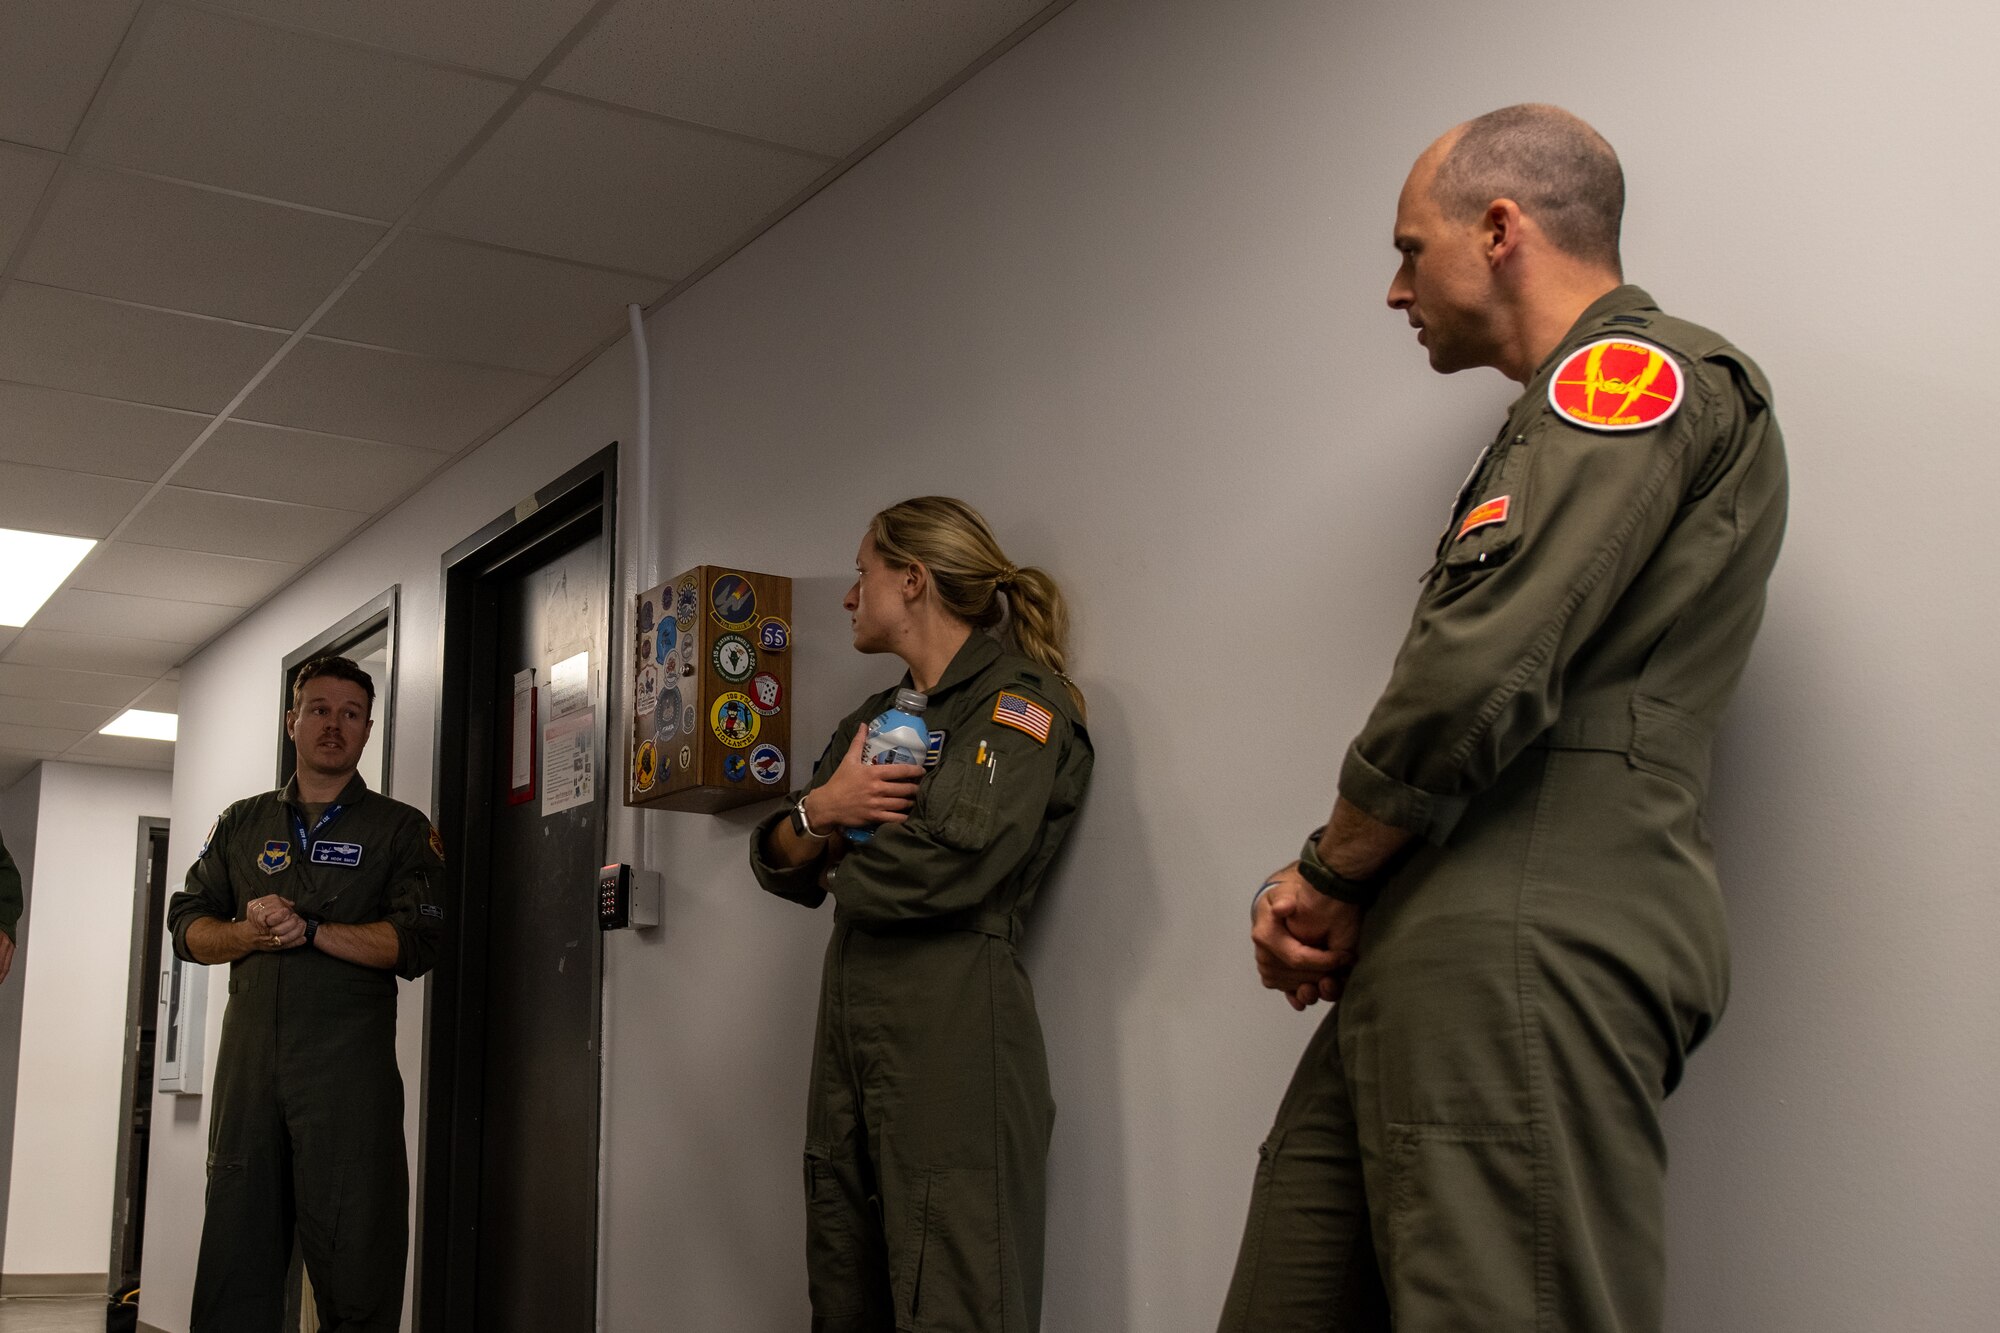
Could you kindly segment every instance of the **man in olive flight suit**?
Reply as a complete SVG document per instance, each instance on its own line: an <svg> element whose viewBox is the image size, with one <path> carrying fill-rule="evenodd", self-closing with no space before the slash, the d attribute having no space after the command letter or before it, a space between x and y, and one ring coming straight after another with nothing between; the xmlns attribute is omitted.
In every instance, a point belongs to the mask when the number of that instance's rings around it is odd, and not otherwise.
<svg viewBox="0 0 2000 1333"><path fill-rule="evenodd" d="M1665 1150L1658 1109L1725 1005L1729 973L1723 908L1702 816L1713 733L1748 656L1785 525L1786 466L1767 381L1750 359L1716 334L1663 313L1643 290L1622 284L1617 245L1624 181L1612 148L1584 123L1551 106L1508 107L1454 129L1419 158L1399 201L1395 239L1404 261L1389 291L1441 373L1492 365L1525 387L1460 493L1385 691L1346 755L1331 822L1261 889L1252 912L1259 972L1297 1007L1338 999L1305 1052L1264 1147L1222 1328L1232 1333L1386 1329L1637 1333L1661 1327Z"/></svg>
<svg viewBox="0 0 2000 1333"><path fill-rule="evenodd" d="M167 913L175 952L196 963L230 963L230 995L215 1072L206 1210L193 1297L192 1333L250 1333L278 1328L295 1224L324 1330L391 1333L399 1327L407 1245L407 1163L403 1130L404 1096L395 1053L397 977L416 978L436 962L442 929L442 841L420 811L369 790L355 770L372 726L373 683L347 658L321 658L300 668L286 725L298 752L297 772L283 789L236 802L218 820Z"/></svg>
<svg viewBox="0 0 2000 1333"><path fill-rule="evenodd" d="M1046 670L976 631L967 638L930 692L925 718L936 760L922 777L907 822L881 824L868 842L849 846L833 834L834 867L819 859L793 869L772 862L767 845L780 822L802 823L795 803L762 821L751 842L751 866L765 890L810 907L835 897L835 924L825 961L807 1117L808 1273L817 1331L855 1333L920 1328L1009 1332L1035 1328L1040 1306L1045 1205L1044 1167L1054 1119L1041 1032L1029 983L1016 955L1024 920L1080 805L1092 767L1091 742L1067 690ZM893 689L872 697L841 721L800 798L801 804L859 755L857 731L891 704Z"/></svg>

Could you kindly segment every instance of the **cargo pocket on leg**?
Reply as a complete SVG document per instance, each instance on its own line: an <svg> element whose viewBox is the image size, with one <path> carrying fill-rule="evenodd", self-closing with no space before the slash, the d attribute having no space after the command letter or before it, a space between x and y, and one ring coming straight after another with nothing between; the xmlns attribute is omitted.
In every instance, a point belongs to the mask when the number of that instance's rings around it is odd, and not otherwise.
<svg viewBox="0 0 2000 1333"><path fill-rule="evenodd" d="M984 1333L1002 1326L1004 1293L997 1171L989 1168L931 1169L918 1173L911 1215L913 1223L904 1239L905 1252L896 1263L897 1326L923 1333Z"/></svg>
<svg viewBox="0 0 2000 1333"><path fill-rule="evenodd" d="M867 1305L867 1278L859 1236L857 1210L863 1207L857 1174L851 1169L842 1173L825 1147L808 1143L803 1160L807 1221L807 1259L809 1298L816 1319L841 1319L862 1315Z"/></svg>
<svg viewBox="0 0 2000 1333"><path fill-rule="evenodd" d="M1528 1333L1537 1327L1538 1218L1536 1140L1533 1127L1514 1125L1392 1124L1389 1128L1389 1249L1382 1270L1399 1323L1416 1328L1478 1328L1484 1333Z"/></svg>

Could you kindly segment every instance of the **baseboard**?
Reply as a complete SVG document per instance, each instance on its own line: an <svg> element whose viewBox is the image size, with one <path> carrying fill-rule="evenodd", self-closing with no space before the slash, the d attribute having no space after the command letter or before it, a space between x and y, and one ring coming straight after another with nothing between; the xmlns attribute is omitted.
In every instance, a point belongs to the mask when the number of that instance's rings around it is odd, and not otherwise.
<svg viewBox="0 0 2000 1333"><path fill-rule="evenodd" d="M0 1274L0 1296L67 1296L90 1295L104 1296L108 1300L108 1275L104 1273L85 1274Z"/></svg>

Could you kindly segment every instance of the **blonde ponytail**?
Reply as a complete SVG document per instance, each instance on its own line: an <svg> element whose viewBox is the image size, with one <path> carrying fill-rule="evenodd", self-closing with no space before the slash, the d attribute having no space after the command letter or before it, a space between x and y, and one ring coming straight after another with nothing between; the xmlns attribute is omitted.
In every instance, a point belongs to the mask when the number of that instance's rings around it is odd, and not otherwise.
<svg viewBox="0 0 2000 1333"><path fill-rule="evenodd" d="M979 629L992 629L1011 611L1011 633L1020 652L1057 676L1069 693L1080 718L1086 714L1083 695L1066 673L1069 618L1066 600L1054 579L1038 567L1018 568L1007 560L985 519L969 505L951 497L929 496L907 500L875 514L869 530L878 554L890 564L924 566L942 604L949 612Z"/></svg>

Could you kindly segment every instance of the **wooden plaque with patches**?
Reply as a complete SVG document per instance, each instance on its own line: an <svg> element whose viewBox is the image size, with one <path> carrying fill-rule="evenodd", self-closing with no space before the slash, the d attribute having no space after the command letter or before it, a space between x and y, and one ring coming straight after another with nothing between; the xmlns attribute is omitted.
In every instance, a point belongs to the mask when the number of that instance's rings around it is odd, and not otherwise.
<svg viewBox="0 0 2000 1333"><path fill-rule="evenodd" d="M634 656L629 672L632 730L625 760L626 805L710 813L784 795L796 781L790 733L792 674L791 579L715 565L702 565L642 593L633 608Z"/></svg>

